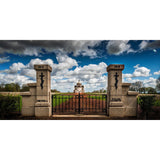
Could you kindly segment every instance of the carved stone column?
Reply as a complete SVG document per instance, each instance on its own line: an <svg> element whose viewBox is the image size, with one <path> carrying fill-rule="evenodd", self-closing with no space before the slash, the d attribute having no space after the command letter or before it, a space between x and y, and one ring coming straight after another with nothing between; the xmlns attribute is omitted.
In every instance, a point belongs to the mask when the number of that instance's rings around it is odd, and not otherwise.
<svg viewBox="0 0 160 160"><path fill-rule="evenodd" d="M136 116L137 101L137 97L138 93L129 91L129 89L130 83L122 83L122 72L124 68L124 65L118 64L112 64L107 67L108 76L108 80L107 99L107 103L109 111L109 116L112 117L117 117L132 116Z"/></svg>
<svg viewBox="0 0 160 160"><path fill-rule="evenodd" d="M43 65L43 64L41 65L34 65L34 69L36 70L36 77L37 81L36 90L36 95L35 112L35 116L51 116L52 112L51 111L52 107L51 106L51 77L50 73L52 72L52 68L48 65Z"/></svg>

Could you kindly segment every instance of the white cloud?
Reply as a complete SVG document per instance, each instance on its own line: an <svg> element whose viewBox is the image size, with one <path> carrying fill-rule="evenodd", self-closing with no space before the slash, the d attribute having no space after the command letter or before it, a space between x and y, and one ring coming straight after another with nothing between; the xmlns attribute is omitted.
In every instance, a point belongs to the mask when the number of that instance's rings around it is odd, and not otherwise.
<svg viewBox="0 0 160 160"><path fill-rule="evenodd" d="M13 83L17 83L21 85L28 83L32 83L36 81L31 80L25 76L24 76L17 74L0 74L0 83L2 84Z"/></svg>
<svg viewBox="0 0 160 160"><path fill-rule="evenodd" d="M87 80L95 78L97 78L104 73L106 73L106 69L107 65L103 62L99 63L98 65L94 64L84 65L86 66L81 67L77 67L73 70L68 72L69 73L66 73L64 77L66 78L75 77L81 80Z"/></svg>
<svg viewBox="0 0 160 160"><path fill-rule="evenodd" d="M52 76L52 88L59 89L57 90L64 91L71 91L71 93L74 89L74 85L80 80L81 82L85 87L85 91L92 91L96 89L102 89L102 88L106 89L107 81L107 77L104 75L102 74L106 73L106 69L107 65L103 62L102 62L98 64L92 64L86 65L82 67L78 66L73 70L69 70L57 77L57 74L56 76ZM59 76L59 80L58 78Z"/></svg>
<svg viewBox="0 0 160 160"><path fill-rule="evenodd" d="M52 68L53 71L51 75L55 75L58 80L58 78L62 79L64 78L64 74L70 70L73 66L78 66L78 65L77 61L71 58L66 55L62 55L58 54L56 58L57 58L58 64L53 62L54 61L50 59L42 60L38 58L34 59L31 60L28 64L24 65L24 64L19 62L17 63L13 63L8 69L1 71L0 77L1 75L0 82L1 83L7 83L16 82L20 84L21 85L25 83L29 83L33 81L35 81L36 77L36 73L34 69L34 65L37 64L49 64Z"/></svg>
<svg viewBox="0 0 160 160"><path fill-rule="evenodd" d="M125 52L130 53L128 52L133 52L133 49L131 49L131 45L127 43L130 41L126 40L112 40L110 41L109 41L106 47L107 50L109 54L118 55L119 55Z"/></svg>
<svg viewBox="0 0 160 160"><path fill-rule="evenodd" d="M2 57L4 58L0 58L0 64L5 63L10 61L9 58L10 57Z"/></svg>
<svg viewBox="0 0 160 160"><path fill-rule="evenodd" d="M154 75L160 75L160 70L156 72L154 72Z"/></svg>
<svg viewBox="0 0 160 160"><path fill-rule="evenodd" d="M24 52L23 53L24 55L33 56L38 56L39 55L38 52L39 50L35 48L25 48Z"/></svg>
<svg viewBox="0 0 160 160"><path fill-rule="evenodd" d="M156 85L156 79L152 77L151 77L148 79L143 80L143 82L146 88L147 87L153 87L153 89Z"/></svg>
<svg viewBox="0 0 160 160"><path fill-rule="evenodd" d="M13 63L9 68L9 70L5 70L7 73L14 74L21 70L21 69L25 68L25 65L23 63L17 62L19 63Z"/></svg>
<svg viewBox="0 0 160 160"><path fill-rule="evenodd" d="M146 87L151 87L155 88L156 84L156 79L152 77L149 77L149 79L146 79L142 80L138 79L126 78L125 82L134 83L139 81L143 82L145 88Z"/></svg>
<svg viewBox="0 0 160 160"><path fill-rule="evenodd" d="M138 77L146 77L151 76L150 71L151 70L145 67L139 67L139 64L135 65L137 66L134 66L135 69L133 73L132 74L128 73L129 74L123 74L123 78L127 78Z"/></svg>
<svg viewBox="0 0 160 160"><path fill-rule="evenodd" d="M129 78L133 77L133 75L128 73L126 74L122 74L122 78Z"/></svg>
<svg viewBox="0 0 160 160"><path fill-rule="evenodd" d="M31 56L38 56L38 55L42 48L46 50L47 51L51 52L59 50L66 52L68 54L74 53L73 54L73 56L80 56L78 55L87 56L93 58L97 57L97 54L94 49L91 49L102 41L94 40L48 40L42 41L44 40L37 40L31 41L33 40L26 40L18 41L14 40L16 41L1 41L0 46L0 54L6 52L14 54L28 55Z"/></svg>
<svg viewBox="0 0 160 160"><path fill-rule="evenodd" d="M32 69L24 68L26 69L22 69L20 73L22 75L27 76L33 79L36 79L36 71L33 69Z"/></svg>
<svg viewBox="0 0 160 160"><path fill-rule="evenodd" d="M145 49L147 47L148 43L148 42L144 40L145 41L142 41L139 45L140 50L141 49Z"/></svg>
<svg viewBox="0 0 160 160"><path fill-rule="evenodd" d="M28 83L35 82L36 78L36 73L34 69L34 65L37 64L49 64L52 68L51 78L52 80L51 85L52 83L52 88L62 91L69 91L73 92L74 86L78 81L79 79L85 86L85 90L88 91L92 91L96 89L102 89L102 88L106 89L107 81L107 77L102 74L106 73L106 69L107 65L103 62L102 62L98 64L91 64L83 66L83 67L79 66L76 60L64 54L60 54L58 53L56 57L58 63L54 63L52 59L41 60L40 58L32 59L28 64L24 65L25 64L18 62L19 63L14 63L8 68L10 69L5 70L1 73L0 74L0 83L18 83L21 85ZM75 69L74 70L71 68L75 67Z"/></svg>
<svg viewBox="0 0 160 160"><path fill-rule="evenodd" d="M139 67L139 64L133 67L136 68L134 72L133 73L133 77L142 77L140 76L145 77L151 76L150 75L150 69L149 69L145 67Z"/></svg>
<svg viewBox="0 0 160 160"><path fill-rule="evenodd" d="M52 68L53 66L53 61L50 59L42 60L38 58L34 59L33 59L25 66L28 68L33 69L35 64L47 64L51 66Z"/></svg>

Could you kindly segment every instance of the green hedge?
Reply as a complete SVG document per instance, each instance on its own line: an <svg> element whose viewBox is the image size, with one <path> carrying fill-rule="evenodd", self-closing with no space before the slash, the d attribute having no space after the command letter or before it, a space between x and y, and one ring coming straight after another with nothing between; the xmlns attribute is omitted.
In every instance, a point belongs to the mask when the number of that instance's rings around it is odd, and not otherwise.
<svg viewBox="0 0 160 160"><path fill-rule="evenodd" d="M2 119L9 118L11 115L16 114L20 114L22 106L22 97L20 96L16 96L8 95L6 96L0 95L0 119Z"/></svg>
<svg viewBox="0 0 160 160"><path fill-rule="evenodd" d="M152 107L154 106L156 98L155 100L155 96L145 95L141 96L139 96L138 99L138 103L140 106L143 112L145 119L148 119L148 116L149 112L152 112Z"/></svg>

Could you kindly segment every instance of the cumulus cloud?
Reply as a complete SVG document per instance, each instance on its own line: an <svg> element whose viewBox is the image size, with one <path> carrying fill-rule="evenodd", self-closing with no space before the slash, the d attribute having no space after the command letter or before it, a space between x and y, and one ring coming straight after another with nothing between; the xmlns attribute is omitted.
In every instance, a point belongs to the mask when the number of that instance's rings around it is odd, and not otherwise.
<svg viewBox="0 0 160 160"><path fill-rule="evenodd" d="M108 53L111 54L115 55L119 55L125 52L130 53L128 52L133 52L133 49L131 49L131 45L127 43L130 41L126 40L112 40L110 41L109 41L106 47Z"/></svg>
<svg viewBox="0 0 160 160"><path fill-rule="evenodd" d="M159 48L160 48L160 40L150 41L152 42L148 41L145 41L145 40L141 42L139 46L141 50L142 49L153 49L154 52L156 52L156 49Z"/></svg>
<svg viewBox="0 0 160 160"><path fill-rule="evenodd" d="M73 66L78 66L78 65L77 61L71 58L66 55L62 55L58 54L56 58L57 58L58 63L54 63L52 59L50 59L42 60L38 58L34 59L31 60L28 64L24 65L25 64L18 62L19 63L14 63L8 68L10 69L6 69L0 72L0 83L8 83L15 82L20 84L21 85L26 83L35 82L36 78L36 72L34 69L34 65L37 64L49 64L53 69L51 75L53 75L57 78L63 79L64 77L65 72L69 71Z"/></svg>
<svg viewBox="0 0 160 160"><path fill-rule="evenodd" d="M76 60L66 55L63 55L57 54L56 58L58 63L52 62L54 61L50 59L42 60L38 58L34 59L31 60L28 64L24 65L25 64L18 62L19 63L14 63L8 68L10 69L5 70L1 73L0 74L0 83L8 83L15 82L20 84L21 85L28 83L35 82L36 78L36 73L34 69L34 65L37 64L49 64L52 68L51 78L52 80L51 85L52 83L51 87L64 92L65 91L73 91L74 87L74 86L77 82L79 80L85 85L85 89L89 91L90 90L106 88L107 81L107 77L103 74L106 73L106 69L107 65L103 62L102 62L98 64L91 64L83 66L83 67L79 66ZM75 67L74 69L72 68Z"/></svg>
<svg viewBox="0 0 160 160"><path fill-rule="evenodd" d="M139 63L138 65L134 66L135 70L133 74L133 77L138 77L143 76L141 77L146 77L150 76L150 69L149 69L145 67L139 67Z"/></svg>
<svg viewBox="0 0 160 160"><path fill-rule="evenodd" d="M17 74L0 74L0 83L2 84L13 83L17 83L21 85L28 83L32 83L36 81L34 81L29 79L28 77Z"/></svg>
<svg viewBox="0 0 160 160"><path fill-rule="evenodd" d="M140 50L141 49L145 49L147 47L148 43L148 41L143 40L139 45Z"/></svg>
<svg viewBox="0 0 160 160"><path fill-rule="evenodd" d="M75 77L78 79L85 81L89 81L87 80L96 78L100 77L102 74L106 73L106 69L107 65L103 62L99 63L98 65L94 64L84 65L86 66L81 67L77 67L73 70L72 70L67 73L66 73L64 77L66 78Z"/></svg>
<svg viewBox="0 0 160 160"><path fill-rule="evenodd" d="M145 67L140 67L138 63L136 66L134 66L135 69L133 73L132 74L128 73L130 74L123 74L123 78L127 78L138 77L146 77L151 76L150 71L151 70Z"/></svg>
<svg viewBox="0 0 160 160"><path fill-rule="evenodd" d="M8 52L9 53L26 55L33 56L38 56L38 52L41 51L42 48L48 51L50 51L63 50L64 52L71 53L73 52L73 55L76 56L82 55L83 56L89 56L92 58L96 57L97 55L97 54L92 48L100 43L100 41L88 40L32 40L16 40L8 41L10 40L5 41L1 40L0 43L0 53Z"/></svg>
<svg viewBox="0 0 160 160"><path fill-rule="evenodd" d="M25 68L25 65L23 63L17 62L19 63L13 63L9 68L9 70L5 70L5 72L12 74L14 74L21 70L21 69Z"/></svg>
<svg viewBox="0 0 160 160"><path fill-rule="evenodd" d="M156 72L154 72L154 75L160 75L160 70Z"/></svg>
<svg viewBox="0 0 160 160"><path fill-rule="evenodd" d="M125 82L134 83L139 81L143 83L144 87L151 87L155 88L156 84L156 79L152 77L149 77L149 79L142 79L144 80L139 79L127 78L126 78Z"/></svg>
<svg viewBox="0 0 160 160"><path fill-rule="evenodd" d="M9 58L10 57L2 57L4 58L0 58L0 64L5 63L10 61Z"/></svg>

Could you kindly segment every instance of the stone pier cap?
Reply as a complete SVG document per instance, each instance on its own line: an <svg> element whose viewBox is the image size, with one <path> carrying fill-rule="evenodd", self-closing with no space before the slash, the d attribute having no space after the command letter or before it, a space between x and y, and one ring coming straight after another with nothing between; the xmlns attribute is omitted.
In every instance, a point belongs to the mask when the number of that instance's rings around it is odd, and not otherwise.
<svg viewBox="0 0 160 160"><path fill-rule="evenodd" d="M46 64L42 64L38 65L34 65L34 69L37 70L50 70L48 71L52 72L52 67L50 65Z"/></svg>
<svg viewBox="0 0 160 160"><path fill-rule="evenodd" d="M111 70L123 70L124 69L124 65L122 64L110 64L107 68L107 72Z"/></svg>

